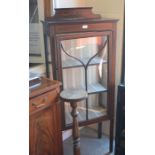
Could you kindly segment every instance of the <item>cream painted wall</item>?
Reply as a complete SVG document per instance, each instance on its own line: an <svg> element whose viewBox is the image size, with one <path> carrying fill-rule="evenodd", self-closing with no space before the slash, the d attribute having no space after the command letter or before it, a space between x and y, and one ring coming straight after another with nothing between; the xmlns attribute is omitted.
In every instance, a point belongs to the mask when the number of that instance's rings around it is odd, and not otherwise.
<svg viewBox="0 0 155 155"><path fill-rule="evenodd" d="M78 7L85 6L85 0L55 0L55 7L57 8L61 8L74 7Z"/></svg>

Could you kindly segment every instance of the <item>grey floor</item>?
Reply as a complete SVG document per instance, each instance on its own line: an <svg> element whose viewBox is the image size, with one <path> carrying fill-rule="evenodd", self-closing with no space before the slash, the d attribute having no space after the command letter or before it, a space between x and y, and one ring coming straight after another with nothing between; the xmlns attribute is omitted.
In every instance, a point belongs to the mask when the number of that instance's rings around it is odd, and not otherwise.
<svg viewBox="0 0 155 155"><path fill-rule="evenodd" d="M101 139L99 139L97 138L97 134L95 130L92 129L87 127L88 128L83 128L80 132L80 141L81 155L114 155L114 153L109 153L109 138L107 136L103 135ZM63 145L64 149L64 155L73 155L72 138L73 137L71 137L66 140L65 140Z"/></svg>

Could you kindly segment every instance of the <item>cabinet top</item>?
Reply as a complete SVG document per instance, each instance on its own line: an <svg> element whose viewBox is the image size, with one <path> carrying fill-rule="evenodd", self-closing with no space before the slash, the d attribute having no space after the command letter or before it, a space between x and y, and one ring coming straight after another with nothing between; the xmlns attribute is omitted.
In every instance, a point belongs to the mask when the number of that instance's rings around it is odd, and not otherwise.
<svg viewBox="0 0 155 155"><path fill-rule="evenodd" d="M55 9L55 13L54 16L48 17L46 18L45 23L51 24L64 23L73 23L86 22L90 23L88 22L117 22L118 20L116 19L102 18L101 15L97 14L94 14L92 11L92 7L75 7L73 8L59 8Z"/></svg>
<svg viewBox="0 0 155 155"><path fill-rule="evenodd" d="M42 77L41 76L41 80L39 81L41 81L39 85L33 88L29 89L29 98L32 98L39 95L51 90L55 89L61 85L61 82L54 80L50 80L46 78Z"/></svg>

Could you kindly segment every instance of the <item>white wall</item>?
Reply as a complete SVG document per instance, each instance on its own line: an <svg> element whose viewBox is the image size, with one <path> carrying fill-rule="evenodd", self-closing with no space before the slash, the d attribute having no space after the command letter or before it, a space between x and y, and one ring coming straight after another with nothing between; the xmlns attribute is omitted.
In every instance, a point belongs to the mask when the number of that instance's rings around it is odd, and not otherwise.
<svg viewBox="0 0 155 155"><path fill-rule="evenodd" d="M85 6L85 0L55 0L55 7L57 8L61 8L74 7L80 7Z"/></svg>

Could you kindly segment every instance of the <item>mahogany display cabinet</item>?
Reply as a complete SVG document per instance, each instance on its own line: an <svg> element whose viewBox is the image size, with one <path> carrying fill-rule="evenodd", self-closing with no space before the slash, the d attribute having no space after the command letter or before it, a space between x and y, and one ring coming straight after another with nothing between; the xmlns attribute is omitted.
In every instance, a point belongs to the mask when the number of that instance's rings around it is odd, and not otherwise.
<svg viewBox="0 0 155 155"><path fill-rule="evenodd" d="M98 124L98 137L101 137L102 133L102 123L107 120L111 121L110 122L110 152L113 148L113 134L114 112L115 84L115 71L116 31L116 27L117 19L109 19L103 18L99 15L92 12L92 7L84 7L80 8L63 8L55 9L55 15L46 19L43 23L44 29L46 67L47 77L50 75L49 66L52 66L53 78L62 82L62 86L61 89L77 88L82 88L88 92L88 98L86 101L78 103L78 111L79 113L78 118L79 122L79 126L83 126L93 124L95 123ZM62 130L70 129L72 126L72 118L70 114L71 109L69 103L65 102L66 103L61 103L62 121Z"/></svg>

